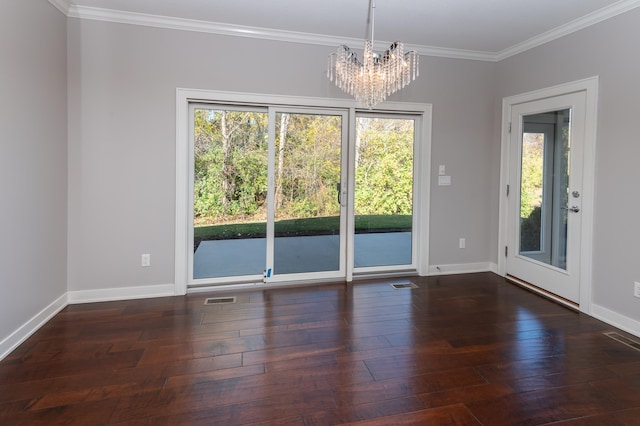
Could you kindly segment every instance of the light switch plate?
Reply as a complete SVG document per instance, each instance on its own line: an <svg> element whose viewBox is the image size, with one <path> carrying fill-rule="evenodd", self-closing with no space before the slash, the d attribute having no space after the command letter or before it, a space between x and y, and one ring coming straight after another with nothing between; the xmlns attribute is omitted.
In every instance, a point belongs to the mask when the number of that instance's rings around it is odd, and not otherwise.
<svg viewBox="0 0 640 426"><path fill-rule="evenodd" d="M451 185L451 176L439 176L438 179L438 185L441 186L447 186Z"/></svg>

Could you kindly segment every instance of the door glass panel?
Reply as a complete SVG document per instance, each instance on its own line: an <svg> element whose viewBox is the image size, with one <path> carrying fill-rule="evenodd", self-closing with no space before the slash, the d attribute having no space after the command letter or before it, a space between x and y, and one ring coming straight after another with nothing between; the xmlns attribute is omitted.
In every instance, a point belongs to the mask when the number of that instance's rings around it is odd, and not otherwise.
<svg viewBox="0 0 640 426"><path fill-rule="evenodd" d="M569 197L570 120L571 109L555 111L524 116L521 153L520 222L519 253L524 256L566 270L567 242L567 208L570 202Z"/></svg>
<svg viewBox="0 0 640 426"><path fill-rule="evenodd" d="M273 274L286 274L340 270L340 244L342 116L278 112L276 116L274 209L275 213Z"/></svg>
<svg viewBox="0 0 640 426"><path fill-rule="evenodd" d="M363 116L357 118L355 173L355 189L354 211L355 215L354 264L355 268L412 264L413 169L414 135L414 119L378 118Z"/></svg>
<svg viewBox="0 0 640 426"><path fill-rule="evenodd" d="M193 195L194 233L193 279L263 274L265 265L266 245L268 136L267 129L268 113L258 111L242 111L202 108L194 108L194 191Z"/></svg>

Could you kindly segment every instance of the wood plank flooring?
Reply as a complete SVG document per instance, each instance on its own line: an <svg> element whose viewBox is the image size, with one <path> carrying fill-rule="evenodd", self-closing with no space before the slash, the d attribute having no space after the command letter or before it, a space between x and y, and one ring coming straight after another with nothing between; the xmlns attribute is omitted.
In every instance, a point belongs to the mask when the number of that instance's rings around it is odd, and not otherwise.
<svg viewBox="0 0 640 426"><path fill-rule="evenodd" d="M373 280L350 285L336 284L318 286L75 305L70 305L0 363L0 425L246 425L328 425L339 424L400 425L640 425L640 352L603 335L610 330L640 340L590 317L565 308L515 286L490 273L438 277L410 278L419 288L395 290L390 284L402 280ZM204 306L206 296L237 295L236 303Z"/></svg>

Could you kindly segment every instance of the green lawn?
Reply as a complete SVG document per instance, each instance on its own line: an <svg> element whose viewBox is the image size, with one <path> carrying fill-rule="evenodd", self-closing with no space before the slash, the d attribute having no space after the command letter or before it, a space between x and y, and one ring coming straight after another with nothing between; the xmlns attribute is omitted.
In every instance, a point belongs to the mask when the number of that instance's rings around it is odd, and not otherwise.
<svg viewBox="0 0 640 426"><path fill-rule="evenodd" d="M266 222L252 222L247 223L201 226L194 228L194 239L198 241L207 240L238 238L264 237L266 233ZM283 220L275 223L275 236L302 235L318 235L335 234L338 227L339 218L335 216L305 219ZM410 230L412 225L412 215L362 215L355 218L356 233Z"/></svg>

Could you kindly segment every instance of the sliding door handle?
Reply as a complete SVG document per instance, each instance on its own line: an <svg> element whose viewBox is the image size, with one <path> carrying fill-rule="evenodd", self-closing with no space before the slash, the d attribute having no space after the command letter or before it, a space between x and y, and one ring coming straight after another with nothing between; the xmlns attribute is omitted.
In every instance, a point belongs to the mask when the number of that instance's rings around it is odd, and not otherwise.
<svg viewBox="0 0 640 426"><path fill-rule="evenodd" d="M581 207L573 205L575 206L567 207L562 207L562 209L577 213L578 212L580 211L580 208Z"/></svg>

